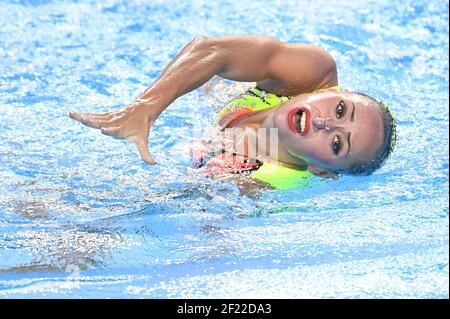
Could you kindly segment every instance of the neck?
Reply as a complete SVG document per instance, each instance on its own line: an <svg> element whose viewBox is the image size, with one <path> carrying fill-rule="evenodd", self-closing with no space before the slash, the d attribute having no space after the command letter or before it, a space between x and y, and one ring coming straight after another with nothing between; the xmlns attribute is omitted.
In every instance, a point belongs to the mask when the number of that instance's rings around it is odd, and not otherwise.
<svg viewBox="0 0 450 319"><path fill-rule="evenodd" d="M237 119L230 123L228 127L238 127L243 129L250 128L257 130L261 128L268 128L266 129L274 128L273 117L275 111L275 107L270 109L264 110L256 112L252 112L241 116Z"/></svg>
<svg viewBox="0 0 450 319"><path fill-rule="evenodd" d="M255 150L253 153L257 154L256 159L263 161L279 162L283 165L293 167L301 167L301 169L305 169L307 163L302 159L292 156L286 149L284 145L278 136L273 120L276 108L272 108L270 109L243 115L231 123L228 127L231 128L238 128L242 130L244 136L252 135L252 138L241 137L237 139L236 144L243 143L238 149L244 150L244 155L252 157L252 152L248 150ZM257 140L265 136L265 143ZM277 146L276 150L272 149ZM275 136L272 135L276 132Z"/></svg>

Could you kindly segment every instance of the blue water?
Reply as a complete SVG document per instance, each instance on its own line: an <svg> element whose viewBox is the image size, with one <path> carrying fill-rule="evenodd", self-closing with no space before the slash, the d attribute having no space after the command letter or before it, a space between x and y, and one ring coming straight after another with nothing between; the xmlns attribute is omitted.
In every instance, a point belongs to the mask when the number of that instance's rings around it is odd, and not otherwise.
<svg viewBox="0 0 450 319"><path fill-rule="evenodd" d="M197 298L449 298L449 31L448 2L440 0L388 1L239 1L232 0L183 2L175 1L113 0L99 1L1 0L0 13L0 298L39 297ZM330 51L337 62L341 87L368 93L389 103L398 120L399 141L395 153L383 168L370 177L342 177L338 182L313 178L308 187L285 192L271 190L242 194L234 181L210 181L189 169L190 159L176 148L188 143L197 124L211 125L223 100L241 92L229 84L220 82L210 91L199 89L177 100L155 123L149 143L159 166L144 165L131 144L109 138L66 117L69 110L103 112L118 109L138 96L187 42L199 35L214 36L226 34L265 34L290 42L314 43Z"/></svg>

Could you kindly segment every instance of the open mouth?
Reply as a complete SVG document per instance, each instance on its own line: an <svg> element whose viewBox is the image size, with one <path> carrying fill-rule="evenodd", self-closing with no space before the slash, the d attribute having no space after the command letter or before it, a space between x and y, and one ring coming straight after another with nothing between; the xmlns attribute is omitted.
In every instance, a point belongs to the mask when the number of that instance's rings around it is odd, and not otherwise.
<svg viewBox="0 0 450 319"><path fill-rule="evenodd" d="M288 123L289 127L293 132L301 135L302 136L306 135L308 133L310 126L310 113L308 109L304 108L295 108L289 112L288 117Z"/></svg>

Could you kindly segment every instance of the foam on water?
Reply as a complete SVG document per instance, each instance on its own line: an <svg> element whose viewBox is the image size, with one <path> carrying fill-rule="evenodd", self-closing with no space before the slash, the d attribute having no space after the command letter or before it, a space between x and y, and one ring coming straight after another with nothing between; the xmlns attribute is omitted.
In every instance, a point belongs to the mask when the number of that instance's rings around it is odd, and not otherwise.
<svg viewBox="0 0 450 319"><path fill-rule="evenodd" d="M448 4L443 1L366 1L362 3L335 1L264 1L195 1L183 4L176 1L113 0L101 1L52 1L25 0L0 2L0 292L1 298L36 297L376 297L448 298L449 285L448 248L449 221L448 170L449 77L448 72ZM155 123L149 144L159 165L150 167L141 161L130 143L110 139L67 118L68 110L103 112L113 110L130 102L156 78L162 69L188 41L199 35L213 36L227 34L265 34L290 42L309 42L329 50L337 61L340 85L387 101L397 118L399 139L395 153L383 168L370 177L343 177L338 181L313 179L308 187L289 191L264 191L254 194L242 194L234 181L211 181L190 170L190 158L178 149L190 139L198 125L212 126L218 107L243 89L222 81L178 99Z"/></svg>

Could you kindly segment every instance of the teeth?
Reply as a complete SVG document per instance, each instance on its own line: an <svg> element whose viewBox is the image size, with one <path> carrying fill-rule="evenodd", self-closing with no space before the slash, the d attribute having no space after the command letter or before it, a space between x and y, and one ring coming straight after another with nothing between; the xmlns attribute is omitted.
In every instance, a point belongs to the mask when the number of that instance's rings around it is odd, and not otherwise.
<svg viewBox="0 0 450 319"><path fill-rule="evenodd" d="M307 117L305 112L301 111L300 111L294 115L293 122L295 123L299 133L305 132L304 131L306 127L306 123Z"/></svg>
<svg viewBox="0 0 450 319"><path fill-rule="evenodd" d="M303 132L306 126L306 116L305 112L302 112L300 120L300 131Z"/></svg>

